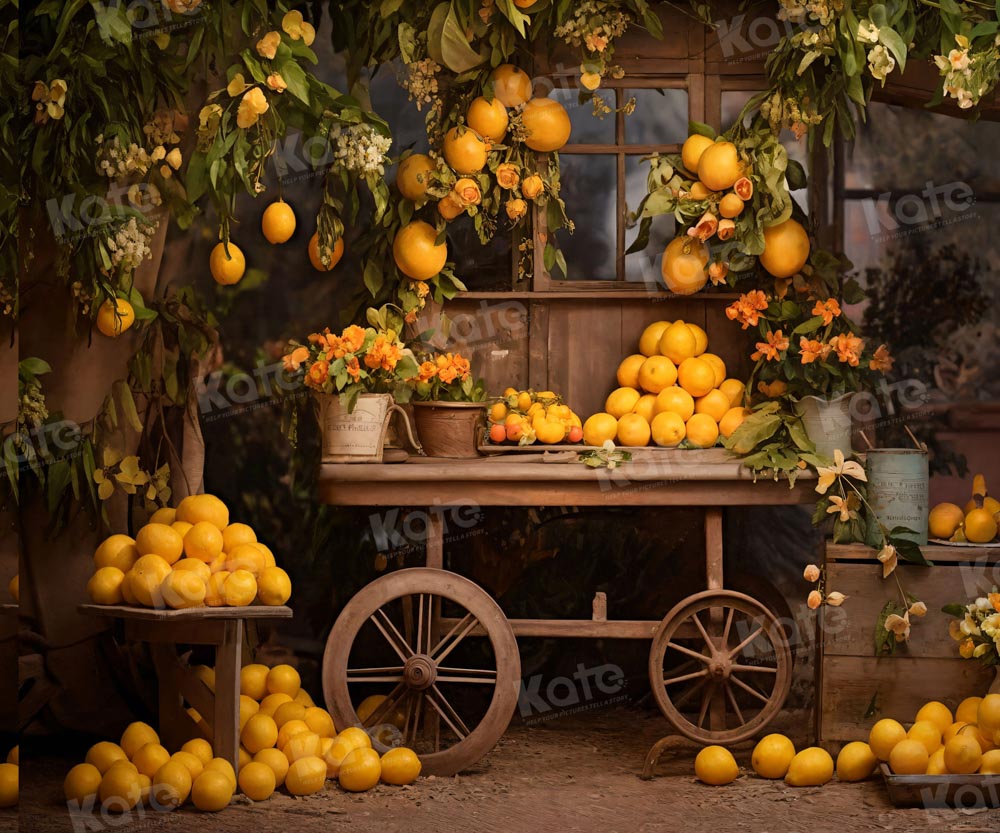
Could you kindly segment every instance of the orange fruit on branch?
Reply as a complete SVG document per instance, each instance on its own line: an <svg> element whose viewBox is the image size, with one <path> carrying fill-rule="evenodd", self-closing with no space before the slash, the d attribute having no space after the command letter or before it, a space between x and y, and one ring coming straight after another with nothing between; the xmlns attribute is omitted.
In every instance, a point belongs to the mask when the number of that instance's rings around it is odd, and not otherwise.
<svg viewBox="0 0 1000 833"><path fill-rule="evenodd" d="M263 236L272 244L281 244L290 239L296 228L296 218L293 210L289 204L280 199L268 205L262 216L261 225Z"/></svg>
<svg viewBox="0 0 1000 833"><path fill-rule="evenodd" d="M311 265L318 271L330 271L338 264L344 253L345 247L343 235L337 239L333 246L332 250L327 249L329 257L329 265L324 265L322 261L320 247L318 231L311 236L308 246L308 254Z"/></svg>
<svg viewBox="0 0 1000 833"><path fill-rule="evenodd" d="M571 124L569 116L562 104L550 98L532 98L526 104L522 113L522 124L526 133L525 144L533 150L540 152L551 152L560 150L569 140L571 132Z"/></svg>
<svg viewBox="0 0 1000 833"><path fill-rule="evenodd" d="M699 157L697 172L699 178L704 185L712 191L722 191L731 188L743 173L743 167L736 147L733 143L726 141L713 142Z"/></svg>
<svg viewBox="0 0 1000 833"><path fill-rule="evenodd" d="M706 284L708 276L705 268L709 259L709 251L701 242L687 235L677 237L668 244L664 252L661 263L661 273L668 290L681 295L688 295L696 293Z"/></svg>
<svg viewBox="0 0 1000 833"><path fill-rule="evenodd" d="M433 160L427 154L412 154L400 163L396 177L396 185L401 195L405 198L414 202L418 202L425 198L430 182L431 174L437 169Z"/></svg>
<svg viewBox="0 0 1000 833"><path fill-rule="evenodd" d="M446 133L443 144L443 152L445 160L452 169L461 174L471 174L479 172L485 167L487 159L487 147L481 136L473 129L462 127L453 127Z"/></svg>
<svg viewBox="0 0 1000 833"><path fill-rule="evenodd" d="M685 141L681 150L681 156L684 167L690 172L696 174L698 170L698 164L702 155L707 148L714 144L714 141L709 137L699 134L692 134Z"/></svg>
<svg viewBox="0 0 1000 833"><path fill-rule="evenodd" d="M134 307L128 302L120 297L113 300L109 299L104 301L99 308L96 320L97 329L105 336L116 338L133 326L135 319Z"/></svg>
<svg viewBox="0 0 1000 833"><path fill-rule="evenodd" d="M494 86L494 96L506 107L516 107L528 101L532 93L532 85L530 77L521 69L511 64L502 64L491 73L490 78Z"/></svg>
<svg viewBox="0 0 1000 833"><path fill-rule="evenodd" d="M413 280L428 280L438 274L447 262L448 252L446 244L436 242L437 232L434 227L424 221L414 220L398 231L393 243L393 255L397 266L402 273Z"/></svg>
<svg viewBox="0 0 1000 833"><path fill-rule="evenodd" d="M760 264L773 276L779 278L788 278L793 276L805 266L810 252L810 243L807 232L800 223L792 218L776 225L764 228L764 251L759 255Z"/></svg>
<svg viewBox="0 0 1000 833"><path fill-rule="evenodd" d="M500 142L506 134L509 122L509 118L506 108L498 98L494 98L492 102L488 101L485 97L481 96L472 101L466 113L466 124L482 136L494 142Z"/></svg>
<svg viewBox="0 0 1000 833"><path fill-rule="evenodd" d="M242 279L245 271L245 258L240 248L230 240L227 253L225 244L221 242L216 245L211 252L209 264L210 272L214 280L221 285L234 285Z"/></svg>

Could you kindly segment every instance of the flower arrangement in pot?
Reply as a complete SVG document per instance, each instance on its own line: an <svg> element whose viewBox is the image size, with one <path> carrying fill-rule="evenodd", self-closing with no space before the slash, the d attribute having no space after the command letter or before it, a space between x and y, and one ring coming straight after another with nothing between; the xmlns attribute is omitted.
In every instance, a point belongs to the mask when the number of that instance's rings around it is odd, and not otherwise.
<svg viewBox="0 0 1000 833"><path fill-rule="evenodd" d="M486 393L483 380L473 378L470 362L458 353L427 355L410 381L413 389L413 411L419 437L425 453L433 457L461 458L478 456L478 446L484 420Z"/></svg>
<svg viewBox="0 0 1000 833"><path fill-rule="evenodd" d="M985 667L996 669L996 679L990 689L990 693L1000 693L1000 593L994 585L990 593L977 598L966 604L950 604L943 607L943 612L956 618L949 625L949 634L958 644L958 654L965 659L978 659Z"/></svg>

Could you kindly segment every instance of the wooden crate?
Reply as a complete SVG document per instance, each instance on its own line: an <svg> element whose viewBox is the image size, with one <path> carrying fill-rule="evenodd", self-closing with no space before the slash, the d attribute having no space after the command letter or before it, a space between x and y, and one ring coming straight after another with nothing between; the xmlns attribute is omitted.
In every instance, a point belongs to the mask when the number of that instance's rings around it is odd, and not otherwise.
<svg viewBox="0 0 1000 833"><path fill-rule="evenodd" d="M820 742L834 746L853 740L865 739L872 724L882 717L893 717L907 725L924 702L937 698L953 709L966 697L985 694L994 678L994 672L975 661L959 658L956 644L947 633L951 617L941 611L943 604L962 603L984 594L1000 582L1000 547L964 548L930 545L921 549L936 566L928 568L902 563L897 569L903 589L925 602L929 610L924 618L914 618L909 642L897 648L893 656L874 656L874 626L885 603L899 594L893 578L883 580L874 550L861 545L828 545L826 552L827 589L840 591L850 598L841 608L822 608L820 618L820 656L817 665L817 734Z"/></svg>

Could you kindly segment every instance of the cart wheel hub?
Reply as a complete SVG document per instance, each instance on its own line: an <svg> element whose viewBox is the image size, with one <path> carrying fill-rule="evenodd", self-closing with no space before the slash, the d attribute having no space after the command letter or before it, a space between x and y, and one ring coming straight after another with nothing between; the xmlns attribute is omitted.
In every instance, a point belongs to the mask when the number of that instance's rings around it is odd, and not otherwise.
<svg viewBox="0 0 1000 833"><path fill-rule="evenodd" d="M729 674L729 663L722 660L712 660L709 664L709 671L712 676L717 679L721 679L728 678Z"/></svg>
<svg viewBox="0 0 1000 833"><path fill-rule="evenodd" d="M434 684L437 674L437 667L434 661L428 656L424 654L417 654L412 656L405 662L403 673L404 679L409 689L424 690Z"/></svg>

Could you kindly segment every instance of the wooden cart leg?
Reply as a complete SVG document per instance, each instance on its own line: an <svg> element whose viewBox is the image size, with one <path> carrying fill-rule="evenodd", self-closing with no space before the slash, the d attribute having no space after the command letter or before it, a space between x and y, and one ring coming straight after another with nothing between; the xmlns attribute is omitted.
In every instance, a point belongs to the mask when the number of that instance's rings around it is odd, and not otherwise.
<svg viewBox="0 0 1000 833"><path fill-rule="evenodd" d="M426 549L426 566L430 568L443 569L443 521L439 511L435 511L435 507L430 507L428 511Z"/></svg>
<svg viewBox="0 0 1000 833"><path fill-rule="evenodd" d="M157 674L158 692L158 716L159 734L164 745L171 749L179 749L181 745L189 739L188 728L192 725L183 708L182 696L178 683L178 661L175 645L167 643L150 643L149 648L152 660Z"/></svg>
<svg viewBox="0 0 1000 833"><path fill-rule="evenodd" d="M705 513L706 582L708 590L722 590L724 582L723 544L723 510L719 508L708 508ZM713 697L709 713L710 728L714 731L722 731L726 729L726 720L725 703L722 697ZM713 636L721 634L723 626L721 609L711 611L710 620L710 632Z"/></svg>
<svg viewBox="0 0 1000 833"><path fill-rule="evenodd" d="M241 653L243 638L243 619L225 620L221 639L216 647L215 691L214 738L215 754L229 761L237 771L239 756L239 706Z"/></svg>

